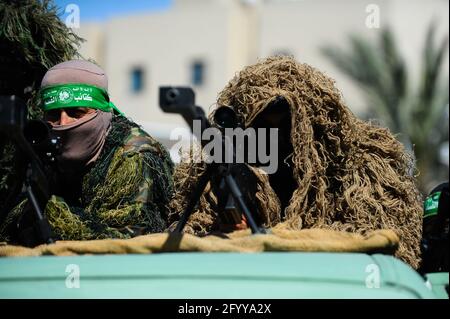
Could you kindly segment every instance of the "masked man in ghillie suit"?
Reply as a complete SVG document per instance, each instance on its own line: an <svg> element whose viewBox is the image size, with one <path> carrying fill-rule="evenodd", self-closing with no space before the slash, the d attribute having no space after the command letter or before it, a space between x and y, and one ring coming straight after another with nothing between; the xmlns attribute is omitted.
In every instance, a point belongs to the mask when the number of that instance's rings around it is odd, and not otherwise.
<svg viewBox="0 0 450 319"><path fill-rule="evenodd" d="M51 227L57 239L74 240L105 238L127 238L148 233L161 232L165 229L167 216L166 207L172 193L172 177L173 165L164 147L143 131L134 123L125 118L110 101L107 91L108 82L104 71L93 63L80 60L71 60L52 67L45 75L42 81L40 93L45 120L51 124L52 133L61 139L61 153L56 156L55 175L56 180L50 192L54 195L46 205L45 212ZM10 241L21 241L28 230L29 222L26 215L28 201L24 200L9 215L1 233Z"/></svg>
<svg viewBox="0 0 450 319"><path fill-rule="evenodd" d="M39 96L38 92L42 78L47 70L54 65L78 56L77 49L82 40L72 32L58 17L56 8L51 1L23 0L2 0L0 6L0 95L5 96L15 95L24 100L28 107L28 117L33 118L40 116L42 112L37 107ZM17 149L6 136L0 132L0 226L4 220L6 213L11 210L21 190L23 181L20 176L23 169L22 164L17 155Z"/></svg>
<svg viewBox="0 0 450 319"><path fill-rule="evenodd" d="M339 92L334 85L334 81L309 65L297 63L294 59L287 57L273 57L245 68L231 81L219 95L218 105L232 106L245 128L278 128L278 170L273 174L265 175L253 169L259 180L255 200L259 216L264 222L266 227L285 227L289 229L321 228L365 234L375 229L393 229L400 238L400 244L395 256L417 268L420 260L421 217L422 213L420 195L410 174L413 167L413 161L404 148L387 129L357 119L345 105ZM178 166L175 172L175 196L171 203L170 223L175 224L205 165L187 161ZM187 224L186 231L202 235L221 229L215 212L217 203L216 196L207 188L200 201L198 208Z"/></svg>

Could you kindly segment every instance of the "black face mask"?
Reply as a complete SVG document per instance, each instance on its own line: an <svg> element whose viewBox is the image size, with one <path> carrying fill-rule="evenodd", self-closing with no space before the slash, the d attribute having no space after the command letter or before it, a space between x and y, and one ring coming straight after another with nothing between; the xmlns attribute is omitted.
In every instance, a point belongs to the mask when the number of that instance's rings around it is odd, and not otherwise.
<svg viewBox="0 0 450 319"><path fill-rule="evenodd" d="M280 97L268 105L265 110L258 114L250 126L255 129L258 135L258 129L266 129L266 150L270 149L269 129L277 129L278 155L279 165L283 165L287 163L286 158L293 153L293 147L291 141L291 118L289 105L285 99ZM261 166L261 163L256 162L255 166Z"/></svg>
<svg viewBox="0 0 450 319"><path fill-rule="evenodd" d="M288 206L293 193L297 187L297 184L293 177L292 162L293 146L291 140L291 127L292 129L291 119L290 106L284 98L280 97L267 106L261 113L257 115L251 126L256 129L260 128L267 129L274 128L278 130L278 167L276 172L269 175L269 181L271 186L279 198L281 206L281 217L284 218L285 208ZM270 149L269 146L270 140L266 133L266 150ZM254 166L263 166L260 162Z"/></svg>

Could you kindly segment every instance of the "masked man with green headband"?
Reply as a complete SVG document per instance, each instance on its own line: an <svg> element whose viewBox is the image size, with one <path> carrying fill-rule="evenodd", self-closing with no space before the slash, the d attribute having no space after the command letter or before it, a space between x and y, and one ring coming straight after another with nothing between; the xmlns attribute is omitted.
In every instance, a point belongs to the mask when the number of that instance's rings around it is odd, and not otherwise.
<svg viewBox="0 0 450 319"><path fill-rule="evenodd" d="M55 238L63 240L77 240L107 238L128 238L143 234L163 231L166 227L166 207L171 196L173 185L173 165L165 148L123 115L109 99L107 78L104 71L96 65L87 61L73 60L53 66L45 75L41 84L41 106L44 112L44 119L49 123L54 134L60 137L61 147L55 166L56 177L51 189L53 195L45 207L45 212ZM31 238L27 219L27 200L25 199L8 215L7 223L0 228L0 240L31 246L35 244Z"/></svg>

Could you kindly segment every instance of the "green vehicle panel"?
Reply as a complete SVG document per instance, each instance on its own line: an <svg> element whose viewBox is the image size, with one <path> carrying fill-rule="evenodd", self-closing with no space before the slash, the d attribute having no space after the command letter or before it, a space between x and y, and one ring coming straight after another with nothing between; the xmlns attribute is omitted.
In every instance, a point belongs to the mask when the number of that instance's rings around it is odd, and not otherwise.
<svg viewBox="0 0 450 319"><path fill-rule="evenodd" d="M406 264L390 256L378 254L373 255L349 253L266 252L249 254L237 253L167 253L143 255L100 255L61 257L53 256L14 258L0 258L0 298L168 298L172 299L211 298L357 298L430 298L445 297L445 277L440 276L437 295L421 276ZM437 280L435 275L428 280Z"/></svg>

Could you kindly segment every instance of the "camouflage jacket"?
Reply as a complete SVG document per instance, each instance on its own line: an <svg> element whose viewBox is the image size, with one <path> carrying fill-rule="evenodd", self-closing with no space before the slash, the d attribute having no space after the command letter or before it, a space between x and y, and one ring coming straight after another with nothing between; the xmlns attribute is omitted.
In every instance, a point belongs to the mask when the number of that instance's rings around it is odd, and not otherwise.
<svg viewBox="0 0 450 319"><path fill-rule="evenodd" d="M69 240L78 240L108 238L128 238L147 233L163 232L167 226L167 205L173 193L173 164L165 148L132 122L122 117L114 116L111 127L100 155L93 165L80 179L80 191L75 200L52 195L45 208L45 213L56 239ZM23 200L9 214L0 229L0 241L17 242L16 226L27 210L27 200Z"/></svg>

